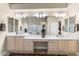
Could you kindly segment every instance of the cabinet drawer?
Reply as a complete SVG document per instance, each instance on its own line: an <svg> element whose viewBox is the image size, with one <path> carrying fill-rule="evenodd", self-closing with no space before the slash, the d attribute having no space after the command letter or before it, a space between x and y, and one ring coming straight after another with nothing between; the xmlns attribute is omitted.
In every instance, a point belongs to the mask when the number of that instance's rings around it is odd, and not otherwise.
<svg viewBox="0 0 79 59"><path fill-rule="evenodd" d="M49 41L48 45L51 46L57 46L57 41Z"/></svg>
<svg viewBox="0 0 79 59"><path fill-rule="evenodd" d="M27 42L23 44L25 45L23 46L29 46L33 45L33 42L29 42L28 44Z"/></svg>
<svg viewBox="0 0 79 59"><path fill-rule="evenodd" d="M48 52L53 51L57 51L57 41L55 41L51 40L53 41L48 41Z"/></svg>
<svg viewBox="0 0 79 59"><path fill-rule="evenodd" d="M33 41L29 40L24 40L24 45L23 43L24 47L24 50L28 52L29 53L33 53Z"/></svg>
<svg viewBox="0 0 79 59"><path fill-rule="evenodd" d="M33 51L33 46L24 46L24 51Z"/></svg>
<svg viewBox="0 0 79 59"><path fill-rule="evenodd" d="M51 40L48 42L53 43L57 43L57 40Z"/></svg>
<svg viewBox="0 0 79 59"><path fill-rule="evenodd" d="M50 43L47 45L53 46L57 46L57 43Z"/></svg>
<svg viewBox="0 0 79 59"><path fill-rule="evenodd" d="M25 42L23 43L30 43L34 41L28 39L23 41Z"/></svg>
<svg viewBox="0 0 79 59"><path fill-rule="evenodd" d="M33 48L33 46L24 46L24 50L32 50Z"/></svg>
<svg viewBox="0 0 79 59"><path fill-rule="evenodd" d="M33 41L29 40L24 40L24 45L27 46L33 45Z"/></svg>
<svg viewBox="0 0 79 59"><path fill-rule="evenodd" d="M32 41L31 43L24 43L24 45L28 46L29 45L33 45Z"/></svg>
<svg viewBox="0 0 79 59"><path fill-rule="evenodd" d="M48 51L57 51L57 46L53 46L51 47L47 47L49 48Z"/></svg>

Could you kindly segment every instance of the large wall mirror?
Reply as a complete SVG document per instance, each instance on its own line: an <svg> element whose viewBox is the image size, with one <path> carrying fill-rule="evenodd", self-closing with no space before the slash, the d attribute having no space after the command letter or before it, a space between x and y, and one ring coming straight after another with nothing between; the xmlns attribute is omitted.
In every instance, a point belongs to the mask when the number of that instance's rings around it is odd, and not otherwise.
<svg viewBox="0 0 79 59"><path fill-rule="evenodd" d="M39 18L31 16L27 17L22 19L22 24L23 26L22 27L24 32L26 28L28 33L29 32L31 34L33 34L38 35L36 34L40 35L41 33L41 22L44 22L42 21L46 22L46 18ZM24 25L27 24L27 26Z"/></svg>
<svg viewBox="0 0 79 59"><path fill-rule="evenodd" d="M18 19L16 19L12 17L8 17L8 32L18 32Z"/></svg>

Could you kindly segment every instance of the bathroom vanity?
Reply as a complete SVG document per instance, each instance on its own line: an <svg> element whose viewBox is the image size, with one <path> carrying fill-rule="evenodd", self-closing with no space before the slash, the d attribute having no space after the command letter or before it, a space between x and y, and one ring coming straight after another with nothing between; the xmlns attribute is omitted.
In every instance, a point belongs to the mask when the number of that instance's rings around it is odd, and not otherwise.
<svg viewBox="0 0 79 59"><path fill-rule="evenodd" d="M77 46L78 42L77 44L78 40L76 39L78 39L74 33L75 33L77 28L76 27L75 16L64 19L64 20L56 18L57 17L51 16L47 16L49 17L42 18L30 17L25 18L27 19L23 19L22 18L21 23L22 24L18 25L19 23L17 19L9 18L8 25L8 31L6 42L7 51L10 53L20 53L35 54L68 54L66 55L71 54L76 54L77 52ZM45 30L42 34L41 32L41 29L42 23L45 23ZM10 34L9 32L15 32L15 34ZM27 35L23 33L28 33L31 35ZM70 34L71 33L75 36L73 36ZM18 32L21 32L19 35ZM44 37L42 36L44 33ZM68 34L67 35L67 36L64 35ZM14 24L16 25L13 25ZM68 35L69 34L71 35Z"/></svg>
<svg viewBox="0 0 79 59"><path fill-rule="evenodd" d="M8 35L7 38L7 42L6 47L7 45L7 51L11 53L26 53L31 54L29 53L34 54L76 54L77 52L77 39L75 38L67 37L69 38L62 37L58 37L49 35L44 38L43 39L40 35L36 35L26 36L26 37L22 35Z"/></svg>

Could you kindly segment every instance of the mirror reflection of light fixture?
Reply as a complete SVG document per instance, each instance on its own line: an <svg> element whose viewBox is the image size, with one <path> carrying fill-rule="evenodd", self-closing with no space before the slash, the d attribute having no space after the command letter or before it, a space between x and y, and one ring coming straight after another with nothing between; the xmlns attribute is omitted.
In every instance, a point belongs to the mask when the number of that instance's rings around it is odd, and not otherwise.
<svg viewBox="0 0 79 59"><path fill-rule="evenodd" d="M19 17L20 18L28 16L27 14L21 13L16 13L16 17Z"/></svg>
<svg viewBox="0 0 79 59"><path fill-rule="evenodd" d="M46 25L46 22L45 21L41 21L41 25L45 25L44 24Z"/></svg>
<svg viewBox="0 0 79 59"><path fill-rule="evenodd" d="M23 17L27 17L29 15L27 14L23 14Z"/></svg>
<svg viewBox="0 0 79 59"><path fill-rule="evenodd" d="M22 14L21 13L16 13L16 17L20 17L18 18L22 17Z"/></svg>
<svg viewBox="0 0 79 59"><path fill-rule="evenodd" d="M37 13L33 16L36 16L38 18L43 18L47 16L47 14L45 13Z"/></svg>
<svg viewBox="0 0 79 59"><path fill-rule="evenodd" d="M54 16L57 17L61 18L66 16L66 13L64 12L57 12L59 13L55 13Z"/></svg>

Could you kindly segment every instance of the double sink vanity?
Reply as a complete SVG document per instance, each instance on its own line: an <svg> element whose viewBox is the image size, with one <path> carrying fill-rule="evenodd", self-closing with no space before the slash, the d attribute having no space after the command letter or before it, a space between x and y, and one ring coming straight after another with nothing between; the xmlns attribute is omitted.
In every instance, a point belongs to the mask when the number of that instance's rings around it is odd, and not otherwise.
<svg viewBox="0 0 79 59"><path fill-rule="evenodd" d="M77 32L76 20L75 16L66 18L67 19L60 19L53 16L49 16L44 18L28 17L24 19L20 20L21 22L19 23L22 23L18 25L19 22L17 19L14 19L10 17L7 19L9 20L8 23L8 32L6 41L7 43L6 42L7 51L10 53L19 53L34 54L64 54L68 55L70 54L74 54L78 53L78 38L76 36L78 35L75 35L75 32ZM67 33L72 33L74 35L69 34L71 35L67 35L65 34ZM22 32L23 33L18 33L18 32ZM16 33L13 33L14 31ZM11 31L12 33L10 33ZM63 36L63 32L64 34ZM42 25L43 24L45 25ZM65 32L67 32L65 33L64 32Z"/></svg>
<svg viewBox="0 0 79 59"><path fill-rule="evenodd" d="M77 52L77 43L78 41L76 37L70 36L71 37L67 36L62 36L50 35L46 35L45 38L42 38L41 35L32 35L18 34L14 34L11 33L7 34L7 41L6 45L7 47L7 51L11 53L24 53L31 54L29 53L34 54L76 54Z"/></svg>

